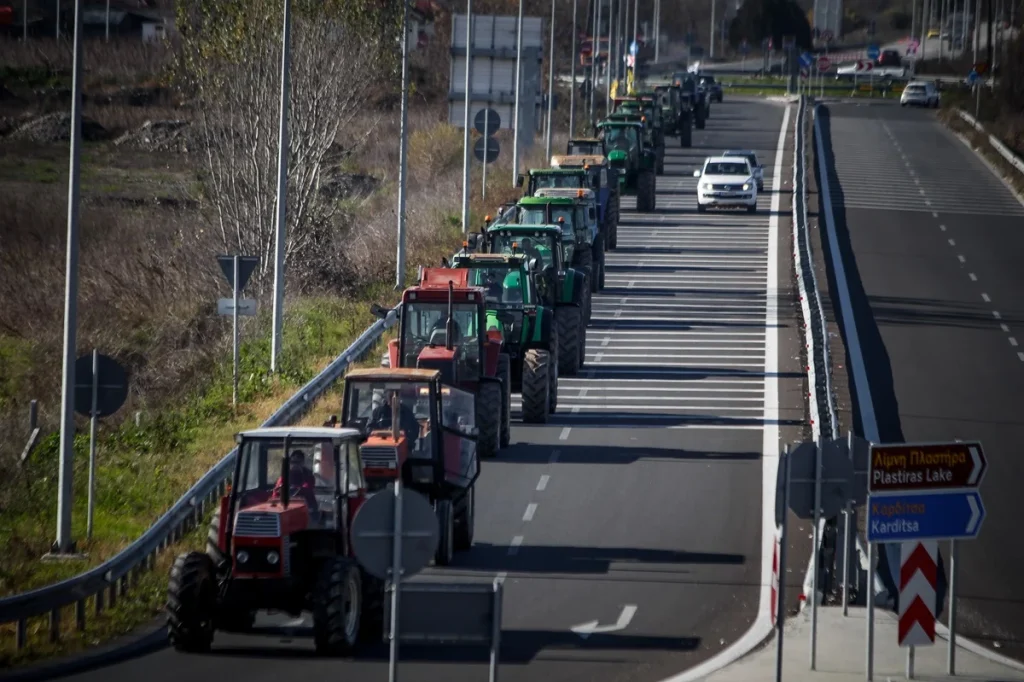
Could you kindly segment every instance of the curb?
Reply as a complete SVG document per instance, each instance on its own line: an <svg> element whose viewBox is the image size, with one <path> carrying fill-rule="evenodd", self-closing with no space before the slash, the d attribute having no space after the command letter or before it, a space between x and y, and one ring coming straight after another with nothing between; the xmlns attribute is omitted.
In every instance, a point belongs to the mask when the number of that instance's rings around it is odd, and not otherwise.
<svg viewBox="0 0 1024 682"><path fill-rule="evenodd" d="M33 682L37 680L50 680L108 665L154 652L167 646L167 632L162 617L137 631L96 650L89 650L53 661L37 663L10 672L0 673L0 682Z"/></svg>

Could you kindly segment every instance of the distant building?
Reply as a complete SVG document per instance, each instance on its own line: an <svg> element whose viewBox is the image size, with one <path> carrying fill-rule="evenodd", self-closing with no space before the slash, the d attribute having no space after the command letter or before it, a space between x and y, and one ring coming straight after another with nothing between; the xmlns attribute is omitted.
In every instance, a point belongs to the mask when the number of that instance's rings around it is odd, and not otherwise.
<svg viewBox="0 0 1024 682"><path fill-rule="evenodd" d="M425 48L435 34L435 27L436 19L449 9L438 0L410 0L410 6L409 23L407 39L408 43L408 49L412 51Z"/></svg>

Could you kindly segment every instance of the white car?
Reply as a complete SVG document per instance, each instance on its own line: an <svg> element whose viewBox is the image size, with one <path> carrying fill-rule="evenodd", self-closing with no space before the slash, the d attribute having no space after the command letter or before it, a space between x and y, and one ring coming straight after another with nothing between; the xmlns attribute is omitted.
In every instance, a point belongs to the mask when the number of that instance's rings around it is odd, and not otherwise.
<svg viewBox="0 0 1024 682"><path fill-rule="evenodd" d="M924 106L938 108L940 103L940 95L933 82L914 81L907 84L902 93L900 101L902 107L906 107L907 105Z"/></svg>
<svg viewBox="0 0 1024 682"><path fill-rule="evenodd" d="M694 177L699 178L697 193L698 204L696 209L702 214L709 207L745 207L750 214L757 211L757 182L749 160L743 157L721 157L707 157L702 170L694 170Z"/></svg>
<svg viewBox="0 0 1024 682"><path fill-rule="evenodd" d="M756 154L753 150L745 149L747 150L727 150L721 153L721 157L740 157L748 159L753 170L755 179L757 184L757 188L759 193L764 191L764 186L763 165L759 164Z"/></svg>

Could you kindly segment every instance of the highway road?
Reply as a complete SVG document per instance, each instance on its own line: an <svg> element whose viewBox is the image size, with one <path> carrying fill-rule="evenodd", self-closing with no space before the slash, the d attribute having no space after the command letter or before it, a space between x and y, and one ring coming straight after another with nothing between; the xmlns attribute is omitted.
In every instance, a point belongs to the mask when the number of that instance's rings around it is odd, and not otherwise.
<svg viewBox="0 0 1024 682"><path fill-rule="evenodd" d="M595 300L583 375L561 378L559 408L553 424L538 426L513 425L512 446L484 466L477 493L476 545L448 569L427 574L475 581L504 580L505 590L501 678L505 680L657 682L706 660L740 640L760 614L767 614L771 565L773 513L762 514L773 502L780 439L798 440L805 421L804 394L791 289L788 206L793 117L782 105L736 99L716 107L705 131L694 131L694 148L681 150L670 137L665 175L659 178L656 214L636 214L634 198L624 199L618 247L607 259L607 288ZM195 656L164 650L70 678L82 681L115 682L244 679L250 682L288 678L385 680L388 650L383 645L350 662L315 658L306 621L285 622L271 616L260 635L218 635L211 654ZM706 155L731 147L757 149L766 167L766 188L757 215L732 212L697 214L693 171ZM413 682L486 679L486 651L402 647L401 678ZM795 541L788 584L800 585L810 548L804 532ZM617 623L624 612L630 616L621 631L582 638L570 628L594 620L603 625ZM786 130L790 141L785 164L781 158ZM788 606L794 606L800 589L792 589Z"/></svg>
<svg viewBox="0 0 1024 682"><path fill-rule="evenodd" d="M982 490L988 514L978 540L960 543L959 633L1024 661L1024 586L1020 579L1024 553L1019 524L1021 483L1024 471L1020 450L1024 437L1024 271L1020 260L1024 250L1024 206L988 168L928 111L886 106L829 105L823 119L827 161L833 165L829 186L869 389L857 396L859 433L890 442L981 440L990 465ZM857 358L849 356L851 375L856 375ZM849 349L851 329L843 329Z"/></svg>

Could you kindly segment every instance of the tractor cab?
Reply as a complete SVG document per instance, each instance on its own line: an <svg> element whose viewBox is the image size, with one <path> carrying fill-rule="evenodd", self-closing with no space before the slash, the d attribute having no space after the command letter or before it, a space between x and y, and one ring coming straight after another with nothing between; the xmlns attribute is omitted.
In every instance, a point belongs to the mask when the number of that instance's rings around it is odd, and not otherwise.
<svg viewBox="0 0 1024 682"><path fill-rule="evenodd" d="M478 472L476 446L475 399L472 393L442 383L440 371L431 369L382 368L352 370L345 376L345 391L342 406L342 426L357 430L363 437L360 452L367 487L370 492L380 490L400 476L404 484L427 495L431 500L451 497L453 492L463 490L472 484Z"/></svg>
<svg viewBox="0 0 1024 682"><path fill-rule="evenodd" d="M605 153L603 144L601 140L597 138L573 138L568 141L566 151L566 155L583 155L604 156Z"/></svg>
<svg viewBox="0 0 1024 682"><path fill-rule="evenodd" d="M606 120L599 124L599 133L608 151L608 157L610 166L621 169L628 169L640 166L642 156L651 152L650 145L644 130L644 125L634 117L619 116L615 119ZM625 178L624 174L619 173L620 183L624 184Z"/></svg>
<svg viewBox="0 0 1024 682"><path fill-rule="evenodd" d="M523 225L561 225L566 234L572 234L575 246L568 251L567 258L571 263L577 250L589 246L595 236L596 214L594 224L589 221L588 208L593 211L593 207L588 207L585 197L579 196L536 196L523 198L519 201L518 210L514 222ZM558 192L558 190L538 190L543 193ZM588 190L575 190L575 192L584 192Z"/></svg>
<svg viewBox="0 0 1024 682"><path fill-rule="evenodd" d="M552 167L545 169L531 169L528 175L529 179L525 196L536 196L537 190L550 188L557 189L599 189L601 185L600 168L594 168L593 172L588 165L585 169L583 165L563 167L557 165L562 159L577 158L556 155L552 157Z"/></svg>

